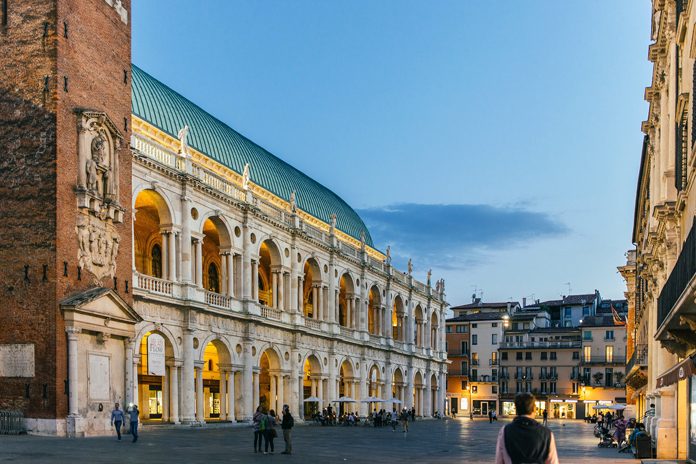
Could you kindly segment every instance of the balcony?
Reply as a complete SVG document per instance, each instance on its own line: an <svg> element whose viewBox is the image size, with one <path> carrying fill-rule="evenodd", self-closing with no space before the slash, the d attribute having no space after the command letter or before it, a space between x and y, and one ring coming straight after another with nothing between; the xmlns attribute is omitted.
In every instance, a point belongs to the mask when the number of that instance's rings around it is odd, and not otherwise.
<svg viewBox="0 0 696 464"><path fill-rule="evenodd" d="M499 374L500 379L501 379L505 380L510 378L510 376L508 372L503 372Z"/></svg>
<svg viewBox="0 0 696 464"><path fill-rule="evenodd" d="M662 346L671 352L683 357L696 347L696 335L694 331L696 327L696 304L695 300L696 292L696 217L674 266L658 298L657 307L657 331L655 337L662 342ZM659 211L658 214L670 214L670 205L662 207L664 211Z"/></svg>
<svg viewBox="0 0 696 464"><path fill-rule="evenodd" d="M579 340L571 340L567 341L541 342L502 342L500 345L500 349L523 349L546 348L580 348L583 343Z"/></svg>
<svg viewBox="0 0 696 464"><path fill-rule="evenodd" d="M647 367L648 349L646 344L637 344L633 353L626 365L625 383L635 389L637 389L647 384Z"/></svg>
<svg viewBox="0 0 696 464"><path fill-rule="evenodd" d="M489 359L489 366L497 366L499 364L498 359Z"/></svg>
<svg viewBox="0 0 696 464"><path fill-rule="evenodd" d="M463 376L468 377L468 372L467 370L463 370L449 367L451 368L448 368L447 375L452 377L457 376ZM474 380L473 378L472 381Z"/></svg>
<svg viewBox="0 0 696 464"><path fill-rule="evenodd" d="M474 366L479 366L479 361L478 359L474 359L472 360L471 361L471 365Z"/></svg>
<svg viewBox="0 0 696 464"><path fill-rule="evenodd" d="M460 350L450 349L446 352L448 353L448 357L468 357L469 355L469 351L467 350Z"/></svg>
<svg viewBox="0 0 696 464"><path fill-rule="evenodd" d="M530 373L516 373L515 375L515 379L520 380L531 380L534 378L532 374Z"/></svg>
<svg viewBox="0 0 696 464"><path fill-rule="evenodd" d="M627 362L625 356L613 356L609 358L602 356L583 357L582 365L623 365Z"/></svg>

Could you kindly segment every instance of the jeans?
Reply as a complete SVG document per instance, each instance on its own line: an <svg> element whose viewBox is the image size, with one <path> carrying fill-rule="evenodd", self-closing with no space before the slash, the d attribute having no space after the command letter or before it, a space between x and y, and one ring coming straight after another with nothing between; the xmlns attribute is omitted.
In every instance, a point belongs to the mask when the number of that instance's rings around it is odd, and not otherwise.
<svg viewBox="0 0 696 464"><path fill-rule="evenodd" d="M292 452L291 430L292 429L283 429L283 436L285 443L285 452L289 454L293 453Z"/></svg>
<svg viewBox="0 0 696 464"><path fill-rule="evenodd" d="M130 423L130 430L132 437L133 435L133 440L131 441L136 442L138 439L138 423L137 421L133 421L131 422Z"/></svg>
<svg viewBox="0 0 696 464"><path fill-rule="evenodd" d="M269 448L269 443L270 445L270 451L274 453L274 435L273 437L274 430L272 429L268 429L264 431L265 445L265 451L268 452Z"/></svg>
<svg viewBox="0 0 696 464"><path fill-rule="evenodd" d="M121 440L121 431L122 421L115 421L113 425L115 426L116 431L118 439L119 440Z"/></svg>
<svg viewBox="0 0 696 464"><path fill-rule="evenodd" d="M260 452L262 451L262 448L263 432L259 430L255 430L254 433L254 450Z"/></svg>

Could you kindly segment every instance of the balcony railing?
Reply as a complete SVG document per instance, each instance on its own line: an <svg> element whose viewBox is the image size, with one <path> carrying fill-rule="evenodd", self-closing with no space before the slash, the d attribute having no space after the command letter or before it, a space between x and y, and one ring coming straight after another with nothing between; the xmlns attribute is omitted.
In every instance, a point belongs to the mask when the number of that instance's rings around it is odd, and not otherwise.
<svg viewBox="0 0 696 464"><path fill-rule="evenodd" d="M660 327L667 317L696 273L696 217L692 227L674 266L658 298L658 303L657 326Z"/></svg>
<svg viewBox="0 0 696 464"><path fill-rule="evenodd" d="M450 376L468 376L468 371L466 370L459 369L449 367L447 373Z"/></svg>
<svg viewBox="0 0 696 464"><path fill-rule="evenodd" d="M321 330L321 323L320 321L308 318L305 318L305 326L312 329L317 330Z"/></svg>
<svg viewBox="0 0 696 464"><path fill-rule="evenodd" d="M342 336L352 338L354 333L353 329L341 326L340 328L340 332Z"/></svg>
<svg viewBox="0 0 696 464"><path fill-rule="evenodd" d="M478 366L479 364L479 360L477 359L473 359L475 360L471 360L471 365L474 366Z"/></svg>
<svg viewBox="0 0 696 464"><path fill-rule="evenodd" d="M609 358L602 356L593 356L588 358L588 357L583 358L583 364L587 365L598 364L603 364L622 365L626 363L626 359L625 356L613 356Z"/></svg>
<svg viewBox="0 0 696 464"><path fill-rule="evenodd" d="M467 350L460 350L450 349L447 352L449 357L450 356L467 356L469 355L469 351Z"/></svg>
<svg viewBox="0 0 696 464"><path fill-rule="evenodd" d="M501 372L499 375L500 378L503 379L509 379L510 376L508 372Z"/></svg>
<svg viewBox="0 0 696 464"><path fill-rule="evenodd" d="M231 307L232 298L215 292L205 291L205 302L212 306L220 307L228 309Z"/></svg>
<svg viewBox="0 0 696 464"><path fill-rule="evenodd" d="M497 366L499 363L498 359L489 359L489 366Z"/></svg>
<svg viewBox="0 0 696 464"><path fill-rule="evenodd" d="M540 348L580 348L582 343L580 340L574 341L541 342L503 342L499 345L501 349L517 349Z"/></svg>
<svg viewBox="0 0 696 464"><path fill-rule="evenodd" d="M173 292L173 282L155 277L139 274L135 274L137 278L136 283L137 288L154 293L165 295L172 296Z"/></svg>
<svg viewBox="0 0 696 464"><path fill-rule="evenodd" d="M270 319L276 320L280 320L281 319L282 311L278 309L272 308L265 306L261 306L261 316Z"/></svg>
<svg viewBox="0 0 696 464"><path fill-rule="evenodd" d="M628 374L635 366L642 367L647 367L647 361L648 349L646 344L637 344L634 351L626 366L626 373Z"/></svg>
<svg viewBox="0 0 696 464"><path fill-rule="evenodd" d="M515 379L522 380L531 380L534 378L532 373L516 373L515 375Z"/></svg>

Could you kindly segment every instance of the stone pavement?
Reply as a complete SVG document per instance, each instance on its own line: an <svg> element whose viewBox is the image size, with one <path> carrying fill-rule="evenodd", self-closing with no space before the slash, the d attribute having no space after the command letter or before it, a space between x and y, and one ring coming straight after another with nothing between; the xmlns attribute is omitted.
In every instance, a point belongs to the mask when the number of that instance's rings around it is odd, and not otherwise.
<svg viewBox="0 0 696 464"><path fill-rule="evenodd" d="M391 428L298 426L293 430L295 455L289 456L277 454L284 449L281 432L276 440L276 455L253 454L253 434L250 427L183 428L143 430L138 443L133 444L127 434L120 443L113 437L99 437L80 439L68 439L30 436L0 436L0 463L77 463L81 464L118 463L242 463L269 462L282 463L333 462L484 463L494 462L495 442L500 426L507 422L471 421L467 419L424 420L411 423L410 433L392 432ZM550 426L555 434L561 463L574 463L631 464L640 462L625 454L618 454L615 449L599 449L596 445L598 440L592 435L592 425L577 421L551 421Z"/></svg>

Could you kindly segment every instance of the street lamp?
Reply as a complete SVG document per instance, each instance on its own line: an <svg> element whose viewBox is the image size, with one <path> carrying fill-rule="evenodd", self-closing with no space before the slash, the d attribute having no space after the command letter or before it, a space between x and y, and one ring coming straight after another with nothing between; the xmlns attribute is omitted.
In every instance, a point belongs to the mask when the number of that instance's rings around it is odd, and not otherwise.
<svg viewBox="0 0 696 464"><path fill-rule="evenodd" d="M464 388L469 392L469 402L468 406L470 414L470 420L473 420L473 410L472 397L472 393L470 385L468 385Z"/></svg>

